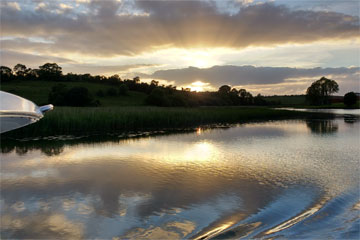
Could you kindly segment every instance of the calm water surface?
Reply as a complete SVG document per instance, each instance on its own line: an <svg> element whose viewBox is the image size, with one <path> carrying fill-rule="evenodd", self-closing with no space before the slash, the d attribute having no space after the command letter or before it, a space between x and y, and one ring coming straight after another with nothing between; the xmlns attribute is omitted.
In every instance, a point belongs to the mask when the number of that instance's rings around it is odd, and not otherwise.
<svg viewBox="0 0 360 240"><path fill-rule="evenodd" d="M295 120L245 124L227 128L203 130L199 128L196 132L129 139L93 140L86 139L70 140L41 140L21 142L3 141L1 159L1 238L85 238L118 239L139 238L144 239L219 238L269 238L326 239L330 238L345 239L358 239L360 223L359 163L360 149L360 124L356 119L346 120L338 118L329 120Z"/></svg>

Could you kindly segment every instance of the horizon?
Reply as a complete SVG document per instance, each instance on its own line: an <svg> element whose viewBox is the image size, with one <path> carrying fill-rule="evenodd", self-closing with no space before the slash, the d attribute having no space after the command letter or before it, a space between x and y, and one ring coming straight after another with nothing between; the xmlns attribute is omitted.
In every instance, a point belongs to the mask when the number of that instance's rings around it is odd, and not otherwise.
<svg viewBox="0 0 360 240"><path fill-rule="evenodd" d="M55 62L62 67L64 73L102 75L109 76L117 74L122 78L131 78L138 76L144 81L155 79L166 85L170 84L199 91L215 91L222 85L229 85L236 88L244 88L256 95L289 95L304 94L309 85L323 76L337 81L340 86L339 96L351 91L360 92L359 9L360 5L358 1L253 1L121 1L115 0L103 1L77 0L75 1L1 1L1 50L0 55L1 65L12 67L18 63L24 64L28 67L35 68L47 62Z"/></svg>

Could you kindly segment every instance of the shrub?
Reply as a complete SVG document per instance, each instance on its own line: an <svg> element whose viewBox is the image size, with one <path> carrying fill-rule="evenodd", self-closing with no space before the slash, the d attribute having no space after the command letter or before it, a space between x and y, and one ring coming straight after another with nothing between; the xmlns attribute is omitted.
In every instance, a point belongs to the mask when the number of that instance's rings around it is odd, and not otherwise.
<svg viewBox="0 0 360 240"><path fill-rule="evenodd" d="M129 89L127 85L125 84L121 84L118 89L119 95L127 95Z"/></svg>
<svg viewBox="0 0 360 240"><path fill-rule="evenodd" d="M64 84L59 84L54 86L49 94L49 102L57 106L95 106L100 104L99 100L96 102L93 97L90 93L87 88L83 87L75 87L68 90Z"/></svg>
<svg viewBox="0 0 360 240"><path fill-rule="evenodd" d="M68 90L67 89L66 85L62 84L56 84L58 85L53 86L49 94L48 99L51 104L58 106L65 106L66 104L66 94Z"/></svg>
<svg viewBox="0 0 360 240"><path fill-rule="evenodd" d="M117 95L117 91L116 88L108 88L107 91L107 95L110 96L116 96Z"/></svg>
<svg viewBox="0 0 360 240"><path fill-rule="evenodd" d="M170 105L169 101L165 95L164 91L160 88L156 88L152 90L150 94L146 99L146 103L150 104L148 105L163 106L168 106Z"/></svg>
<svg viewBox="0 0 360 240"><path fill-rule="evenodd" d="M94 99L90 93L87 88L83 87L73 87L75 88L71 88L66 94L66 105L69 106L91 106L95 105Z"/></svg>
<svg viewBox="0 0 360 240"><path fill-rule="evenodd" d="M102 91L101 89L97 91L96 94L98 97L104 97L105 95L103 91L103 89Z"/></svg>
<svg viewBox="0 0 360 240"><path fill-rule="evenodd" d="M353 92L349 92L345 94L344 97L344 103L346 106L350 106L356 104L357 100L357 97L355 93Z"/></svg>

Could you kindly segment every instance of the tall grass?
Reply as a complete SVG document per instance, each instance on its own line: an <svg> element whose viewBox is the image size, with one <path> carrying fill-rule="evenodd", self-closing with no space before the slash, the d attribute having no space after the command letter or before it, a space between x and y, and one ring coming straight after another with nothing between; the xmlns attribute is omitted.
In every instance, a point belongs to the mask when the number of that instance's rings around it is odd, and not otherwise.
<svg viewBox="0 0 360 240"><path fill-rule="evenodd" d="M29 137L40 136L63 135L71 135L120 132L155 129L164 129L194 127L209 124L233 123L242 122L253 120L260 120L294 118L308 116L312 113L297 112L295 111L277 110L268 108L246 107L210 107L188 108L131 107L92 107L87 108L67 107L56 107L53 111L46 113L45 117L38 122L34 124L3 134L2 137Z"/></svg>

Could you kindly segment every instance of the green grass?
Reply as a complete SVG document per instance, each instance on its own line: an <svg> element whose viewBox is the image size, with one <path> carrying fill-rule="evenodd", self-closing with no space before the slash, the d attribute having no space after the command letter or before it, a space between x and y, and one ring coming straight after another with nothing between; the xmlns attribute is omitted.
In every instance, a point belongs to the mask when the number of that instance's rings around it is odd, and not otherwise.
<svg viewBox="0 0 360 240"><path fill-rule="evenodd" d="M287 96L271 96L265 97L266 102L267 101L271 101L280 102L281 105L304 105L306 102L306 96L304 95L291 95Z"/></svg>
<svg viewBox="0 0 360 240"><path fill-rule="evenodd" d="M100 101L102 106L135 106L144 105L144 102L147 95L141 92L137 92L129 91L127 96L114 96L96 97L96 91L101 90L106 94L107 89L113 86L102 84L83 82L60 82L38 81L14 81L16 82L4 83L0 84L0 89L4 91L13 93L20 96L30 100L39 105L48 104L48 96L50 91L53 86L60 83L65 84L68 88L77 87L85 87Z"/></svg>
<svg viewBox="0 0 360 240"><path fill-rule="evenodd" d="M48 112L43 119L34 124L3 134L2 137L33 137L37 136L70 135L99 134L145 130L168 129L175 129L193 127L210 124L235 123L257 120L281 119L305 117L314 114L294 111L278 110L267 108L251 107L210 107L188 108L171 108L149 107L102 107L84 108L62 107L56 107L52 112Z"/></svg>

